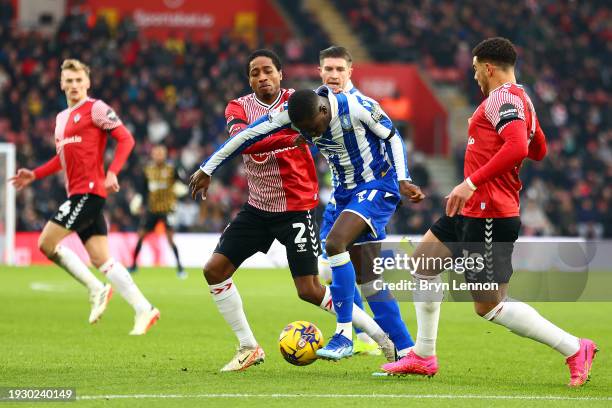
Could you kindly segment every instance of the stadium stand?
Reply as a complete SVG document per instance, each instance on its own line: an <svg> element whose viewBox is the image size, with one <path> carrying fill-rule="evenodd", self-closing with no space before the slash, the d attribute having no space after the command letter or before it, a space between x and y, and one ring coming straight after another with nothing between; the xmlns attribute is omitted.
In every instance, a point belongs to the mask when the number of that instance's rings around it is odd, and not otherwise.
<svg viewBox="0 0 612 408"><path fill-rule="evenodd" d="M482 97L472 80L470 48L486 36L503 35L513 40L520 49L519 81L527 86L549 140L549 156L540 164L529 163L523 171L524 189L524 233L530 235L557 234L612 238L612 140L610 99L612 84L612 29L609 25L610 12L603 1L580 2L528 1L519 4L507 2L491 4L441 1L334 0L378 61L412 61L427 69L448 69L456 72L457 84L476 105ZM226 137L223 110L227 101L248 91L242 67L251 47L228 34L215 43L196 43L175 38L162 43L142 38L132 21L124 19L112 34L102 18L93 21L78 13L67 16L57 34L51 38L35 33L20 33L10 28L10 2L2 2L0 22L0 139L19 143L18 164L31 168L54 155L52 132L55 114L66 106L58 84L61 59L76 55L93 66L91 95L110 103L133 132L138 145L120 179L122 191L109 198L109 219L113 230L134 231L138 220L128 210L151 145L161 142L169 146L170 156L188 173ZM229 218L246 199L246 181L237 165L223 167L207 201L200 205L187 198L180 200L178 211L179 231L221 231ZM422 162L427 159L416 154L411 171L431 198L417 206L400 207L392 223L391 233L423 233L440 213L442 201ZM18 231L39 230L64 197L61 176L47 179L18 196ZM287 63L312 63L316 50L329 46L327 36L318 34L305 40L293 37L282 44L258 44L275 49ZM293 18L305 33L317 32L314 18ZM456 156L459 167L464 146L458 146ZM487 28L477 21L492 21Z"/></svg>

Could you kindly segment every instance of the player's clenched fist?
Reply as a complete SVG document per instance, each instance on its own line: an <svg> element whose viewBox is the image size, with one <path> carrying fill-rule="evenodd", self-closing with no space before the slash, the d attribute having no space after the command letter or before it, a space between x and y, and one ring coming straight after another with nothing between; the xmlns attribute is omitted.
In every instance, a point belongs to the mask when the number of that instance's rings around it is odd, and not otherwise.
<svg viewBox="0 0 612 408"><path fill-rule="evenodd" d="M211 177L205 173L200 169L199 169L191 175L189 185L191 192L192 199L196 199L197 195L201 190L202 199L205 200Z"/></svg>
<svg viewBox="0 0 612 408"><path fill-rule="evenodd" d="M400 189L400 193L404 196L410 199L410 202L417 203L421 201L425 198L425 194L421 190L419 186L413 184L406 180L402 180L399 184Z"/></svg>

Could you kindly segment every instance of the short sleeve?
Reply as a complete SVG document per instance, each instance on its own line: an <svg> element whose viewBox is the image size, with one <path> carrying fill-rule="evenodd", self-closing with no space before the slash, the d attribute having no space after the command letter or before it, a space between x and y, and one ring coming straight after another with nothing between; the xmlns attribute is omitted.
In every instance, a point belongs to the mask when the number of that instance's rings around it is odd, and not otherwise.
<svg viewBox="0 0 612 408"><path fill-rule="evenodd" d="M113 109L104 102L100 100L98 100L93 104L91 114L93 123L97 127L103 130L111 130L117 128L123 124Z"/></svg>

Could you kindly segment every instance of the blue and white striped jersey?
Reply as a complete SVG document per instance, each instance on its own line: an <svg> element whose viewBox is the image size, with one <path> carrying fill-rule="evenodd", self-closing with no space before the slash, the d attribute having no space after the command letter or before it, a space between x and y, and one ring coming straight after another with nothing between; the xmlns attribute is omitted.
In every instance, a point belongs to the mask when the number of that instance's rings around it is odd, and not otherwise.
<svg viewBox="0 0 612 408"><path fill-rule="evenodd" d="M316 146L328 161L338 185L349 190L368 182L382 178L389 171L395 172L398 180L410 180L407 168L406 154L401 138L390 120L375 102L358 94L334 93L325 85L316 90L319 95L328 98L331 109L331 121L327 131L311 140L305 135L308 141ZM287 110L273 112L253 122L250 126L227 141L209 158L200 166L206 174L212 175L217 168L250 145L281 130L292 126ZM389 146L392 164L387 159L385 146ZM380 140L389 142L384 144Z"/></svg>

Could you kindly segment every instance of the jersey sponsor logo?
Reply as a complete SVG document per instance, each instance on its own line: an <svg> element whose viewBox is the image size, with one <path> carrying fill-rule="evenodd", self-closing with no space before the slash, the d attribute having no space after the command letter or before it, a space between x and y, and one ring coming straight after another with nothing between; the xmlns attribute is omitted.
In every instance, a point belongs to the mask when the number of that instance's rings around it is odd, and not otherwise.
<svg viewBox="0 0 612 408"><path fill-rule="evenodd" d="M343 131L348 132L353 130L353 127L351 119L349 114L344 114L346 115L342 115L339 117L341 126L343 130Z"/></svg>
<svg viewBox="0 0 612 408"><path fill-rule="evenodd" d="M346 150L343 145L339 143L332 140L321 137L316 137L313 141L320 150L324 151L330 155L337 155Z"/></svg>
<svg viewBox="0 0 612 408"><path fill-rule="evenodd" d="M69 144L82 142L82 140L81 136L76 135L74 136L68 137L61 140L57 143L57 148L60 149L66 145Z"/></svg>
<svg viewBox="0 0 612 408"><path fill-rule="evenodd" d="M513 119L518 119L519 117L519 112L517 107L510 103L505 103L500 106L499 111L500 120L504 120L505 121Z"/></svg>
<svg viewBox="0 0 612 408"><path fill-rule="evenodd" d="M371 112L371 116L372 118L375 122L379 122L382 118L383 114L379 104L373 104Z"/></svg>
<svg viewBox="0 0 612 408"><path fill-rule="evenodd" d="M109 108L106 113L106 115L107 119L113 122L115 122L119 120L118 116L116 114L113 109Z"/></svg>

